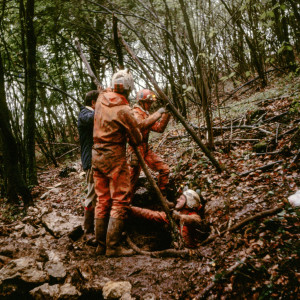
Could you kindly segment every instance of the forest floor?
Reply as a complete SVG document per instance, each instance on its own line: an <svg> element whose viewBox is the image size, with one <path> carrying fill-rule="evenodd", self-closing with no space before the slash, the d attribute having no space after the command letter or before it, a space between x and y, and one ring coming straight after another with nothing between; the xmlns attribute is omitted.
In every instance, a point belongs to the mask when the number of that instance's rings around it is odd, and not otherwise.
<svg viewBox="0 0 300 300"><path fill-rule="evenodd" d="M194 143L180 124L172 121L163 135L151 135L152 148L163 157L170 167L171 190L169 200L174 201L184 187L199 188L206 202L205 211L205 222L210 225L209 237L201 244L196 252L183 255L160 257L137 254L131 257L108 258L95 255L95 244L82 238L83 203L86 187L79 160L74 158L57 168L44 170L39 175L39 186L34 189L35 204L24 217L19 214L20 207L11 207L1 200L0 255L0 298L41 299L103 299L102 293L108 299L181 299L300 299L300 276L299 261L300 239L300 211L289 204L288 198L300 188L299 163L300 129L300 77L286 76L272 79L272 84L263 90L255 90L256 86L246 92L247 86L235 94L221 109L221 119L214 117L216 149L213 154L223 165L227 171L219 174L202 152ZM171 244L166 231L147 225L131 223L128 227L128 237L143 250L151 251L167 249ZM158 209L160 205L145 180L141 177L140 186L133 204ZM128 293L119 285L114 297L104 290L110 281L130 283ZM203 131L195 115L187 117L192 120L200 135Z"/></svg>

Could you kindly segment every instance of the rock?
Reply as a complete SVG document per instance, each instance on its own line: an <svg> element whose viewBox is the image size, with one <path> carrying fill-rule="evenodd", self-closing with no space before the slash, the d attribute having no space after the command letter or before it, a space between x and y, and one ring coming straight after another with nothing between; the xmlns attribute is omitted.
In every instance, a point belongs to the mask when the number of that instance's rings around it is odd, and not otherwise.
<svg viewBox="0 0 300 300"><path fill-rule="evenodd" d="M59 285L58 284L50 286L48 283L46 283L30 291L31 296L35 299L39 300L46 299L78 299L81 295L81 293L73 286L69 284Z"/></svg>
<svg viewBox="0 0 300 300"><path fill-rule="evenodd" d="M22 230L25 226L25 224L23 223L21 223L19 224L14 227L14 230L19 231L17 230Z"/></svg>
<svg viewBox="0 0 300 300"><path fill-rule="evenodd" d="M145 300L156 300L156 295L152 293L148 293L144 295L142 299Z"/></svg>
<svg viewBox="0 0 300 300"><path fill-rule="evenodd" d="M48 261L45 265L45 270L49 275L50 277L54 278L59 281L64 279L66 277L66 273L67 274L65 269L63 263L59 262Z"/></svg>
<svg viewBox="0 0 300 300"><path fill-rule="evenodd" d="M0 276L0 280L4 281L10 279L18 278L28 283L43 283L49 279L47 273L42 270L42 265L34 260L34 259L29 257L20 258L15 260L10 261L6 266L1 269Z"/></svg>
<svg viewBox="0 0 300 300"><path fill-rule="evenodd" d="M34 216L36 217L39 213L40 215L40 210L36 207L32 206L30 206L27 211L27 215L30 216Z"/></svg>
<svg viewBox="0 0 300 300"><path fill-rule="evenodd" d="M48 274L42 270L42 263L36 262L33 258L25 257L10 261L7 265L2 268L0 272L0 296L3 295L13 297L15 292L26 293L26 289L30 290L35 286L40 285L44 283L49 280ZM22 284L19 283L22 282Z"/></svg>
<svg viewBox="0 0 300 300"><path fill-rule="evenodd" d="M49 261L49 257L44 248L41 248L36 259L38 260L36 261L44 262L44 263L48 261Z"/></svg>
<svg viewBox="0 0 300 300"><path fill-rule="evenodd" d="M49 261L56 262L61 262L66 255L65 253L59 252L52 250L46 250L45 252L49 259Z"/></svg>
<svg viewBox="0 0 300 300"><path fill-rule="evenodd" d="M136 298L132 298L130 293L125 293L125 295L124 293L120 299L121 300L133 300Z"/></svg>
<svg viewBox="0 0 300 300"><path fill-rule="evenodd" d="M107 282L112 281L108 278L106 277L100 277L96 276L93 274L88 274L85 272L81 271L82 276L83 276L86 281L86 283L84 284L82 292L85 294L101 294L103 288Z"/></svg>
<svg viewBox="0 0 300 300"><path fill-rule="evenodd" d="M37 233L35 228L31 225L30 224L26 224L24 230L25 236L30 237L37 237Z"/></svg>
<svg viewBox="0 0 300 300"><path fill-rule="evenodd" d="M110 281L105 284L102 291L104 299L120 299L123 295L132 293L131 292L131 288L132 288L131 284L127 281L122 281L116 282Z"/></svg>
<svg viewBox="0 0 300 300"><path fill-rule="evenodd" d="M13 253L15 252L15 248L11 245L6 245L8 246L4 246L0 248L0 255L6 256L9 257L13 257Z"/></svg>
<svg viewBox="0 0 300 300"><path fill-rule="evenodd" d="M68 283L66 283L60 287L60 292L58 300L59 299L78 299L81 295L81 294L75 287Z"/></svg>
<svg viewBox="0 0 300 300"><path fill-rule="evenodd" d="M69 166L65 167L61 172L60 170L59 177L65 178L69 177L69 173L72 172L77 172L77 170L73 167L67 167Z"/></svg>
<svg viewBox="0 0 300 300"><path fill-rule="evenodd" d="M45 236L47 232L46 231L44 227L42 227L38 229L37 234L37 235L43 237L41 236Z"/></svg>
<svg viewBox="0 0 300 300"><path fill-rule="evenodd" d="M73 215L68 214L63 212L59 212L53 211L52 213L44 215L42 218L43 223L55 237L60 237L73 231L75 227L81 226L83 219L84 218Z"/></svg>
<svg viewBox="0 0 300 300"><path fill-rule="evenodd" d="M290 203L293 207L299 207L300 205L300 191L299 189L296 193L288 197L288 199Z"/></svg>
<svg viewBox="0 0 300 300"><path fill-rule="evenodd" d="M84 232L81 225L80 225L76 227L68 234L69 238L70 238L74 241L76 241L82 236Z"/></svg>
<svg viewBox="0 0 300 300"><path fill-rule="evenodd" d="M262 141L258 143L253 146L253 151L255 151L257 153L262 153L266 152L267 148L267 143L264 141Z"/></svg>
<svg viewBox="0 0 300 300"><path fill-rule="evenodd" d="M30 291L30 293L34 300L35 299L39 300L46 299L58 299L59 293L59 286L58 284L50 286L48 283L46 283L42 285L38 287L37 287Z"/></svg>
<svg viewBox="0 0 300 300"><path fill-rule="evenodd" d="M8 264L11 259L9 257L0 255L0 264Z"/></svg>

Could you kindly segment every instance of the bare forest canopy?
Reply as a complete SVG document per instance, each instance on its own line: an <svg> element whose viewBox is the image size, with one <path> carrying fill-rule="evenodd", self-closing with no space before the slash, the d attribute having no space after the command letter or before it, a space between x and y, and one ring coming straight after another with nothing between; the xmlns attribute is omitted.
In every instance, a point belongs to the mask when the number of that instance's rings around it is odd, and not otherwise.
<svg viewBox="0 0 300 300"><path fill-rule="evenodd" d="M41 1L31 0L1 0L0 15L0 103L1 197L6 196L13 202L18 200L18 195L22 197L25 205L31 204L32 199L28 188L37 184L37 169L50 165L57 166L61 156L78 150L77 118L80 103L88 90L96 88L92 80L88 75L73 42L78 38L92 69L103 87L109 86L111 76L118 68L118 58L113 39L113 15L117 18L121 35L179 112L191 123L190 117L196 113L198 125L206 128L206 133L201 138L207 139L206 143L210 149L214 148L213 124L212 117L217 114L222 118L224 110L220 109L239 87L252 80L262 88L268 85L268 75L270 71L297 72L300 43L300 6L298 1L292 0L215 0L120 0L104 1L72 0L68 1L56 0ZM154 88L141 68L123 48L124 67L129 68L134 75L137 91L141 88Z"/></svg>

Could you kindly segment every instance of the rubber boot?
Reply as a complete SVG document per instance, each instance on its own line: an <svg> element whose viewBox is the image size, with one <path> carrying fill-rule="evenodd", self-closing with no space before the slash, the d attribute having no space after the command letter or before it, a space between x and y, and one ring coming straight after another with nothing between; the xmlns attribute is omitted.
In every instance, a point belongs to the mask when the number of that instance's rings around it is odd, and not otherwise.
<svg viewBox="0 0 300 300"><path fill-rule="evenodd" d="M84 228L84 232L86 235L92 233L94 233L94 209L92 210L85 210L84 213L84 222L83 226Z"/></svg>
<svg viewBox="0 0 300 300"><path fill-rule="evenodd" d="M117 219L110 217L108 226L106 244L106 256L110 257L115 256L128 256L133 255L133 250L130 249L128 250L124 248L120 245L120 242L124 225L124 220L120 219Z"/></svg>
<svg viewBox="0 0 300 300"><path fill-rule="evenodd" d="M105 254L106 248L106 239L107 229L108 219L104 218L98 219L97 217L95 220L95 231L96 241L98 245L96 250L96 254L101 255Z"/></svg>

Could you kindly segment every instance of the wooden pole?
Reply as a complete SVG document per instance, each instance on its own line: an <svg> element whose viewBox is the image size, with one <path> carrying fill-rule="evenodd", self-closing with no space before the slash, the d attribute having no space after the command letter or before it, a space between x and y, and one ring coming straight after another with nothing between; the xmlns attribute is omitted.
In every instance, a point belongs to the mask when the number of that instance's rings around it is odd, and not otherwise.
<svg viewBox="0 0 300 300"><path fill-rule="evenodd" d="M88 72L90 76L93 80L93 81L98 88L99 89L101 90L102 89L101 85L99 81L93 72L82 50L78 38L75 39L75 44L81 58L86 67Z"/></svg>

